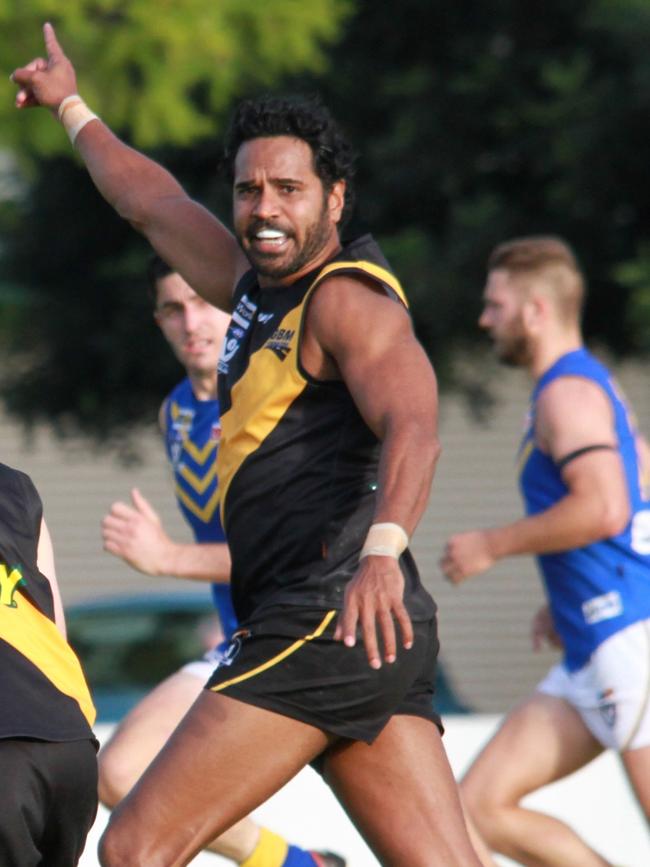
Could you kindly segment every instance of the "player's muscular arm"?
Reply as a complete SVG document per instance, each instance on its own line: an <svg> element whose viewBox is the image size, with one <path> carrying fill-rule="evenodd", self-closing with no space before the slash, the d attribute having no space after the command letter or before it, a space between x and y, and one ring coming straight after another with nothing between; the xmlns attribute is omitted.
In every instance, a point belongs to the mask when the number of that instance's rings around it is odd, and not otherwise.
<svg viewBox="0 0 650 867"><path fill-rule="evenodd" d="M98 190L120 215L145 235L164 260L177 271L206 299L226 310L230 309L232 290L238 278L247 268L246 261L231 233L208 211L188 197L182 188L163 167L123 143L98 119L85 124L78 135L75 144ZM51 25L46 24L44 30L47 58L38 58L26 66L14 71L12 78L20 87L16 99L17 108L44 106L56 112L63 99L77 92L75 71L58 42Z"/></svg>
<svg viewBox="0 0 650 867"><path fill-rule="evenodd" d="M434 469L440 450L437 437L437 388L434 373L424 351L414 336L409 316L401 304L356 278L336 277L325 281L315 294L308 311L302 361L313 375L339 375L345 382L364 420L382 442L378 506L375 520L398 522L411 535L426 505Z"/></svg>
<svg viewBox="0 0 650 867"><path fill-rule="evenodd" d="M426 356L414 336L409 318L402 306L359 280L339 277L327 281L318 290L310 306L306 326L303 361L309 371L319 375L332 375L338 372L346 384L364 420L382 442L376 522L395 522L412 534L426 505L435 466L440 450L437 437L437 392L434 374ZM345 605L335 635L349 645L354 643L357 624L361 627L370 665L378 668L382 661L377 638L377 623L382 635L385 661L395 660L396 644L394 620L398 621L404 646L410 646L412 639L411 623L403 604L404 581L397 561L389 557L371 556L363 559L355 576L346 589Z"/></svg>
<svg viewBox="0 0 650 867"><path fill-rule="evenodd" d="M540 554L577 548L621 532L629 521L630 507L622 462L617 451L604 449L586 452L567 463L561 473L567 488L567 495L545 511L501 527L461 534L451 537L440 565L448 578L458 583L466 578L483 571L500 558L520 554ZM538 401L536 437L541 448L557 461L591 445L617 445L611 406L601 388L588 380L571 377L562 377L552 382L542 393Z"/></svg>

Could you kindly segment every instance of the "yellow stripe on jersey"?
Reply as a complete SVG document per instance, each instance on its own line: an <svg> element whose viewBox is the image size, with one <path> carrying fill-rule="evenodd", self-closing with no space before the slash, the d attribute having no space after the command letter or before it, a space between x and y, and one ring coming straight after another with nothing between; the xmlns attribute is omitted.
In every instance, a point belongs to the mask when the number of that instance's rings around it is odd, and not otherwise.
<svg viewBox="0 0 650 867"><path fill-rule="evenodd" d="M387 284L398 296L408 309L408 302L401 284L393 274L380 266L365 260L359 261L338 261L324 267L318 276L316 282L320 283L326 276L337 271L355 269L367 272L371 276L382 282ZM315 284L311 286L309 292L314 288Z"/></svg>
<svg viewBox="0 0 650 867"><path fill-rule="evenodd" d="M274 657L245 673L215 686L209 689L216 692L249 679L275 666L297 651L308 642L321 636L338 611L334 610L330 610L325 616L317 628L310 634L296 641L286 649Z"/></svg>
<svg viewBox="0 0 650 867"><path fill-rule="evenodd" d="M299 396L306 386L306 381L297 369L298 333L303 306L302 302L285 316L278 328L294 333L288 345L289 355L284 361L271 351L264 351L264 346L251 355L247 371L232 388L230 409L221 416L222 441L226 446L219 449L217 461L217 470L221 495L221 512L224 525L225 502L231 481L245 459L257 449L271 433L282 419L291 403Z"/></svg>
<svg viewBox="0 0 650 867"><path fill-rule="evenodd" d="M199 495L204 493L216 476L216 461L204 476L200 477L187 467L187 465L181 465L177 471L182 477Z"/></svg>
<svg viewBox="0 0 650 867"><path fill-rule="evenodd" d="M61 692L76 700L90 726L94 724L96 713L80 664L74 652L64 639L54 622L37 609L19 590L14 597L15 607L0 605L0 633L3 639L41 671L46 678ZM5 696L4 700L11 701L11 696Z"/></svg>
<svg viewBox="0 0 650 867"><path fill-rule="evenodd" d="M219 501L220 493L217 487L210 498L203 507L199 506L178 484L175 487L175 492L179 500L185 505L187 509L204 523L208 523L213 517Z"/></svg>

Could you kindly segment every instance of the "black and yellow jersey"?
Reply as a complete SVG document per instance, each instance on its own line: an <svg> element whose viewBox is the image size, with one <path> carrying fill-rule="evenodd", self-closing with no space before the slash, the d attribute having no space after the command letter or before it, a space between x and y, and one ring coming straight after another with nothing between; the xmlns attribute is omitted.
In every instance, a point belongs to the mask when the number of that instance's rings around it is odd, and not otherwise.
<svg viewBox="0 0 650 867"><path fill-rule="evenodd" d="M24 737L50 741L66 741L94 739L90 726L94 723L95 713L89 691L78 659L59 631L54 621L54 605L50 582L37 568L37 549L42 517L42 503L29 476L0 463L0 693L0 739Z"/></svg>
<svg viewBox="0 0 650 867"><path fill-rule="evenodd" d="M309 298L323 279L333 274L362 275L369 278L398 303L407 304L401 287L371 236L365 236L344 247L332 260L290 286L260 288L254 272L245 273L235 291L232 317L219 364L219 397L221 409L222 438L217 467L221 497L222 518L233 561L231 587L237 616L243 621L261 608L281 604L341 608L345 585L357 568L360 551L375 511L380 443L362 419L343 381L316 381L300 365L300 343ZM429 619L436 607L423 589L409 551L400 560L406 580L405 603L413 619Z"/></svg>

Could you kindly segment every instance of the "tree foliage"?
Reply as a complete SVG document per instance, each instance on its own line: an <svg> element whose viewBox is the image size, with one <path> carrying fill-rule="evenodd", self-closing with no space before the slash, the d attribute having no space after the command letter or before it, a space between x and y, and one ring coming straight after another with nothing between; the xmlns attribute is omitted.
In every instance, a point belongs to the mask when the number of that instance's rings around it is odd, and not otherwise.
<svg viewBox="0 0 650 867"><path fill-rule="evenodd" d="M103 203L73 156L62 129L43 111L18 112L13 108L14 86L6 79L0 85L0 144L21 164L30 182L25 196L7 192L0 204L0 219L4 232L0 306L4 347L12 362L4 366L2 392L9 409L29 423L46 418L62 432L81 429L103 439L126 431L134 421L154 418L159 399L180 372L152 325L143 276L149 249ZM300 70L321 71L326 63L325 45L336 37L350 9L350 0L275 0L271 5L265 0L172 0L66 0L65 4L34 0L21 5L0 0L0 49L8 71L43 53L41 23L49 19L78 70L79 88L90 105L128 141L161 157L195 194L213 204L223 194L215 182L218 143L209 137L220 130L226 111L241 92L272 88L283 75Z"/></svg>
<svg viewBox="0 0 650 867"><path fill-rule="evenodd" d="M364 3L342 42L333 49L332 73L322 82L326 95L350 130L358 131L363 153L359 168L360 200L365 221L379 232L413 299L419 331L441 371L455 353L474 344L486 258L492 246L505 238L532 233L562 234L575 246L592 288L585 325L588 336L621 353L650 349L650 265L648 241L650 209L646 156L650 133L650 5L642 0L551 0L534 8L513 0L484 4L464 0L451 4L404 0L398 23Z"/></svg>
<svg viewBox="0 0 650 867"><path fill-rule="evenodd" d="M167 144L187 144L218 129L220 119L236 95L251 87L272 87L281 75L301 70L323 70L325 45L336 37L349 9L349 0L273 0L213 0L70 0L63 3L50 0L0 0L0 53L8 70L44 53L41 24L48 19L57 26L57 35L80 71L80 89L89 105L109 123L141 148ZM12 106L14 87L5 79L0 85L0 141L39 154L65 151L66 143L43 112L31 112L29 117L18 117Z"/></svg>
<svg viewBox="0 0 650 867"><path fill-rule="evenodd" d="M359 1L338 42L312 51L324 67L293 73L277 64L283 91L319 91L341 120L361 155L358 166L359 210L354 228L369 227L379 237L412 299L417 329L445 382L458 384L461 369L450 361L475 346L485 259L493 245L508 237L537 232L561 234L573 244L588 276L591 292L586 323L587 336L622 354L650 350L650 203L647 180L647 146L650 139L650 5L644 0L548 0L534 9L516 0L439 2L402 0L398 14L390 14L385 4ZM102 434L117 431L138 417L151 417L156 403L177 374L151 324L142 286L146 246L103 205L81 168L66 157L47 157L38 163L35 177L5 248L4 271L11 284L29 288L36 298L11 323L13 375L2 390L23 418L46 416ZM103 73L93 67L92 52L81 38L80 86L90 102L128 134L156 146L154 152L202 202L227 218L228 194L216 178L219 133L205 137L205 122L217 129L225 103L213 102L211 79L174 89L170 59L154 68L155 32L171 29L171 7L156 5L165 21L154 29L136 22L142 0L124 5L136 19L118 39L111 24L102 33ZM258 73L261 58L288 51L291 40L274 38L284 11L298 6L286 0L267 12L264 4L219 2L219 10L252 10L247 24L232 24L231 58L223 60L218 75L233 76L229 96L261 90L273 82ZM165 111L165 94L186 104L176 119ZM187 23L186 33L208 40L199 19ZM341 14L342 5L322 3L314 8ZM310 31L318 46L333 30ZM166 135L175 122L183 132ZM51 121L49 134L62 135ZM202 135L186 145L190 132ZM108 0L91 8L114 7ZM134 101L133 88L145 87Z"/></svg>

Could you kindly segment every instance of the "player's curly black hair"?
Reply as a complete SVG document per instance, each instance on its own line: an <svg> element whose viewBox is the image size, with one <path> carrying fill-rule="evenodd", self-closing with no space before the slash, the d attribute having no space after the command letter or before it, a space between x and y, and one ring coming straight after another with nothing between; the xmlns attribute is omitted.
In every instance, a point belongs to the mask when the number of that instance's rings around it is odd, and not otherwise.
<svg viewBox="0 0 650 867"><path fill-rule="evenodd" d="M175 272L157 253L152 253L149 259L146 272L147 286L147 296L155 308L157 301L157 287L158 281Z"/></svg>
<svg viewBox="0 0 650 867"><path fill-rule="evenodd" d="M318 97L289 97L263 96L258 98L245 100L240 103L232 118L224 140L223 165L231 180L234 175L234 163L238 150L243 143L255 138L288 135L304 140L312 149L315 173L320 177L325 189L329 190L336 181L343 179L346 183L345 201L341 222L341 227L349 217L354 203L353 179L355 154L336 121Z"/></svg>

